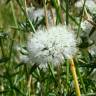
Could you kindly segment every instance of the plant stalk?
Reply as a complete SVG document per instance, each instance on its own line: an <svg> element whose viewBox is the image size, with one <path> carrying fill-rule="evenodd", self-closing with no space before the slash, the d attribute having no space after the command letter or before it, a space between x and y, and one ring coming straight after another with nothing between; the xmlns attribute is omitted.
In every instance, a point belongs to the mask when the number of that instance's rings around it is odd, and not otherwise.
<svg viewBox="0 0 96 96"><path fill-rule="evenodd" d="M80 94L80 90L78 81L76 71L73 59L70 59L70 65L71 71L73 76L75 89L76 93L76 96L82 96Z"/></svg>

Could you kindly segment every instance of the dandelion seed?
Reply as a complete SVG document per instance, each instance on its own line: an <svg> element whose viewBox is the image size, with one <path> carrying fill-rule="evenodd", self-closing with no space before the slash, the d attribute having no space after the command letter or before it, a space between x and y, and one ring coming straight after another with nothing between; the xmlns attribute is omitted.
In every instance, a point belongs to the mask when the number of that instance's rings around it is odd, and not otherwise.
<svg viewBox="0 0 96 96"><path fill-rule="evenodd" d="M40 30L34 34L33 33L33 37L31 36L29 37L28 44L29 57L32 62L35 63L39 64L39 67L43 68L47 68L48 67L48 63L51 62L55 66L61 63L63 63L65 58L69 58L75 54L77 49L76 48L76 42L75 38L74 33L65 26L55 26L57 27L53 27L48 30L49 31L45 30Z"/></svg>

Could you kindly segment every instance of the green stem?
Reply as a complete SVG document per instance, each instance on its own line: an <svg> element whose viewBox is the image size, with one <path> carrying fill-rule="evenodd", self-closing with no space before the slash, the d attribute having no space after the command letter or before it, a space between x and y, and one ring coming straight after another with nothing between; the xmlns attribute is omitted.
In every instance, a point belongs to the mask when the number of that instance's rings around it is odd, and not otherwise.
<svg viewBox="0 0 96 96"><path fill-rule="evenodd" d="M12 11L14 22L16 27L18 28L18 25L16 17L14 8L13 3L11 0L10 3ZM16 35L16 31L14 31L13 38L11 43L10 48L9 58L11 58L13 46L14 43L14 39Z"/></svg>
<svg viewBox="0 0 96 96"><path fill-rule="evenodd" d="M26 17L26 21L27 19L29 23L31 27L31 29L34 31L32 32L36 32L36 31L32 22L28 17L27 14L27 12L25 11L27 7L26 4L26 0L25 1L24 8L22 8L22 6L18 0L18 3L21 9ZM25 9L25 10L24 11L24 9ZM26 29L26 31L27 31L27 30Z"/></svg>
<svg viewBox="0 0 96 96"><path fill-rule="evenodd" d="M69 68L69 63L70 62L66 61L66 76L67 88L67 93L69 89L69 70L70 66Z"/></svg>
<svg viewBox="0 0 96 96"><path fill-rule="evenodd" d="M58 23L62 23L62 25L64 21L63 20L62 12L61 7L59 3L60 3L59 0L53 0L54 5L56 9L57 16L56 20L57 19L56 23L57 21L57 25Z"/></svg>
<svg viewBox="0 0 96 96"><path fill-rule="evenodd" d="M66 0L66 25L68 25L69 21L69 0Z"/></svg>
<svg viewBox="0 0 96 96"><path fill-rule="evenodd" d="M79 24L73 16L72 16L68 13L69 18L77 25L79 25ZM66 12L66 10L64 6L64 1L63 4L61 6L64 12Z"/></svg>
<svg viewBox="0 0 96 96"><path fill-rule="evenodd" d="M78 30L77 37L77 39L80 33L81 24L84 11L86 0L84 0L84 2L83 7L81 12L80 21L78 26Z"/></svg>
<svg viewBox="0 0 96 96"><path fill-rule="evenodd" d="M1 38L0 40L0 44L3 57L5 57L4 47L3 46L3 42Z"/></svg>
<svg viewBox="0 0 96 96"><path fill-rule="evenodd" d="M80 79L83 89L83 90L86 95L86 90L85 85L83 81L83 79L79 70L79 68L77 64L77 69L78 75Z"/></svg>
<svg viewBox="0 0 96 96"><path fill-rule="evenodd" d="M10 3L12 11L14 22L16 27L18 28L18 23L16 17L14 8L13 3L11 0Z"/></svg>

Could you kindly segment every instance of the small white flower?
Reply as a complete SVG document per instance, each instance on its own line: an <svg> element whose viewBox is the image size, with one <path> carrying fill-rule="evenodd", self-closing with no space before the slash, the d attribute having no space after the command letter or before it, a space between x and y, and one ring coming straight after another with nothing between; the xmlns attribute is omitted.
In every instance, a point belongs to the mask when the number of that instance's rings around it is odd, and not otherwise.
<svg viewBox="0 0 96 96"><path fill-rule="evenodd" d="M49 62L50 62L56 66L58 64L63 63L65 58L69 58L75 54L77 49L76 46L76 42L74 34L72 30L70 30L65 26L54 26L56 27L52 27L48 30L40 30L34 34L33 33L33 37L31 36L29 37L28 44L29 57L32 62L35 63L40 64L38 65L42 68L46 68L47 67Z"/></svg>

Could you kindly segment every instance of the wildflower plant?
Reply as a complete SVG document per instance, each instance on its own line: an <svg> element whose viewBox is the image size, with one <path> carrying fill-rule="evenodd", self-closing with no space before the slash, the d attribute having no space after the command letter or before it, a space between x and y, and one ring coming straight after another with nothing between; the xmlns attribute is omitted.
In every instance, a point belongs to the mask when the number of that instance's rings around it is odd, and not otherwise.
<svg viewBox="0 0 96 96"><path fill-rule="evenodd" d="M73 31L69 30L66 26L62 25L64 26L56 26L51 28L47 30L43 30L42 32L42 30L38 31L34 34L33 33L33 37L29 38L28 45L29 57L31 61L35 64L37 64L42 68L46 68L48 66L49 62L55 66L59 64L65 63L64 62L65 59L69 59L71 64L71 69L75 83L76 93L79 96L80 96L80 91L79 87L76 73L74 65L73 59L72 59L74 55L75 55L77 50L76 46L76 42L75 37Z"/></svg>

